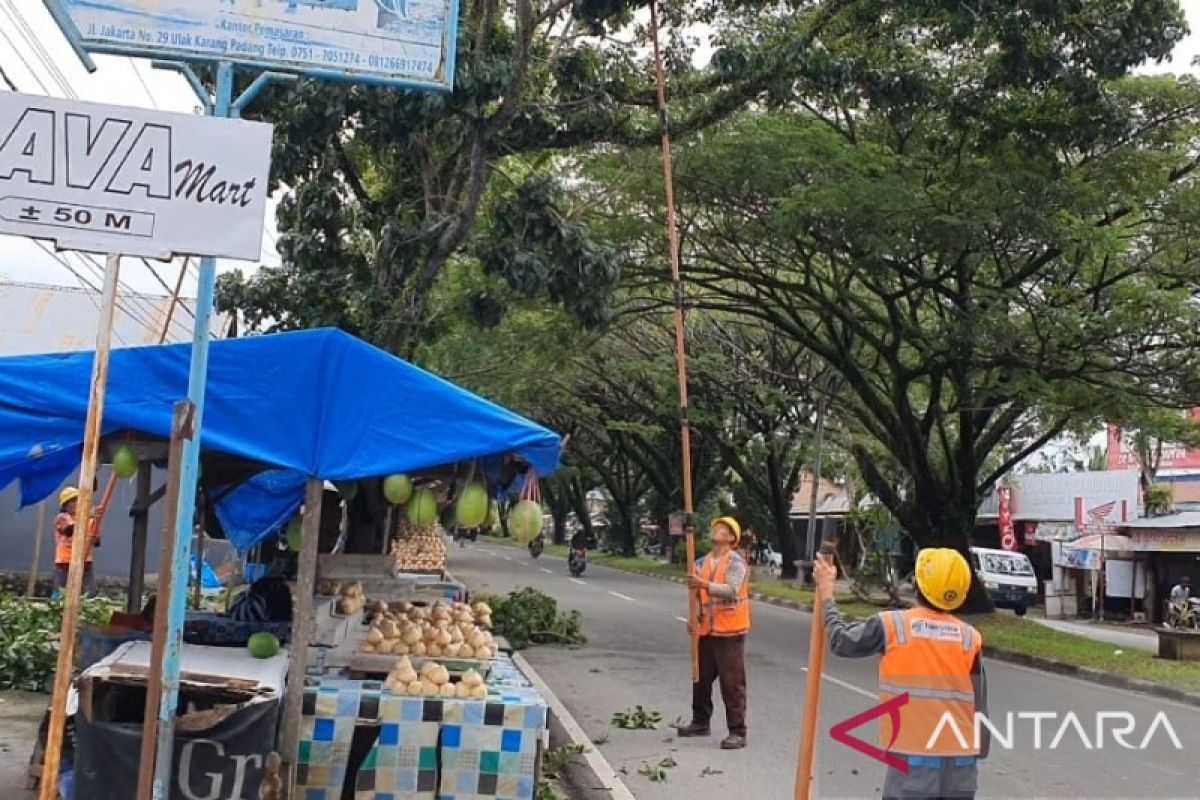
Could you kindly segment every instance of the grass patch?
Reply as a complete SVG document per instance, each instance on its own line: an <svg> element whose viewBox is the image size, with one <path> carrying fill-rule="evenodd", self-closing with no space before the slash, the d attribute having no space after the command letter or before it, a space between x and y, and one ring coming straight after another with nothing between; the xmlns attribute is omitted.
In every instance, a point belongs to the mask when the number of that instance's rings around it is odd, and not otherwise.
<svg viewBox="0 0 1200 800"><path fill-rule="evenodd" d="M985 644L1064 662L1127 677L1146 680L1190 691L1200 691L1200 663L1162 660L1150 653L1123 648L1052 629L1032 621L1001 613L965 617L982 633Z"/></svg>

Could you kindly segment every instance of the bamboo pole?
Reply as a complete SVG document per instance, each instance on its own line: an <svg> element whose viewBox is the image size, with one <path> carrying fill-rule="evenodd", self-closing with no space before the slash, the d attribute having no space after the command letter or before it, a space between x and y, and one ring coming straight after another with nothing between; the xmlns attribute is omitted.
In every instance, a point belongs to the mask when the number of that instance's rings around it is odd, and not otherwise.
<svg viewBox="0 0 1200 800"><path fill-rule="evenodd" d="M40 561L42 542L44 536L45 516L45 501L40 501L37 507L37 515L36 530L32 563L27 582L26 597L33 597L36 587Z"/></svg>
<svg viewBox="0 0 1200 800"><path fill-rule="evenodd" d="M91 529L94 487L98 465L99 449L116 296L120 267L120 255L109 254L106 264L84 435L77 509L63 615L43 770L38 800L56 800L66 718L66 705L72 681L75 648L85 567Z"/></svg>
<svg viewBox="0 0 1200 800"><path fill-rule="evenodd" d="M152 797L158 733L158 706L152 701L161 695L163 658L166 648L168 605L164 600L170 596L175 529L174 522L180 500L178 479L182 461L183 442L194 435L194 405L187 401L175 403L169 450L164 507L164 521L160 550L150 668L147 684L136 796L137 800L148 800Z"/></svg>
<svg viewBox="0 0 1200 800"><path fill-rule="evenodd" d="M814 605L806 681L806 690L799 755L795 783L794 800L810 800L818 723L821 681L826 650L823 613L819 600ZM825 542L816 557L823 560L832 560L832 546Z"/></svg>
<svg viewBox="0 0 1200 800"><path fill-rule="evenodd" d="M661 132L661 142L666 208L669 257L675 301L674 316L676 362L678 375L683 493L684 526L687 571L690 576L695 570L695 533L691 457L690 429L688 417L688 391L683 300L684 295L679 254L679 243L674 192L668 111L665 88L665 80L658 34L657 1L650 0L650 14L657 95L657 108ZM699 593L694 590L688 590L689 611L688 616L691 635L691 665L693 682L699 681Z"/></svg>
<svg viewBox="0 0 1200 800"><path fill-rule="evenodd" d="M289 649L289 668L279 738L279 752L283 762L287 786L294 788L289 796L298 796L294 789L309 644L313 636L315 625L314 605L315 579L324 488L324 481L310 477L307 482L302 534L302 543L298 566L295 600L296 612L293 620L292 637Z"/></svg>

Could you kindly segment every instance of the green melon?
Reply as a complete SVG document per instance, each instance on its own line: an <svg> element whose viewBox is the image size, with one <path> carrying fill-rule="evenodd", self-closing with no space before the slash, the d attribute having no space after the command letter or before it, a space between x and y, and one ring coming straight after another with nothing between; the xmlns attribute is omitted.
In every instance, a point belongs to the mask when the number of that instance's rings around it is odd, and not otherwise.
<svg viewBox="0 0 1200 800"><path fill-rule="evenodd" d="M289 523L287 529L287 541L289 550L293 552L300 552L303 539L302 515L298 514Z"/></svg>
<svg viewBox="0 0 1200 800"><path fill-rule="evenodd" d="M280 652L281 646L277 637L272 634L260 631L251 635L248 641L247 646L249 652L254 658L265 659L273 657Z"/></svg>
<svg viewBox="0 0 1200 800"><path fill-rule="evenodd" d="M407 506L407 518L412 526L421 528L433 525L438 519L438 511L436 499L431 489L423 488L415 491Z"/></svg>
<svg viewBox="0 0 1200 800"><path fill-rule="evenodd" d="M402 505L411 499L414 491L412 482L406 474L394 474L386 477L383 483L383 492L386 499L394 505Z"/></svg>
<svg viewBox="0 0 1200 800"><path fill-rule="evenodd" d="M526 499L517 503L510 513L509 527L513 534L514 538L523 543L532 541L542 529L543 523L543 513L539 504L532 500Z"/></svg>
<svg viewBox="0 0 1200 800"><path fill-rule="evenodd" d="M460 495L456 504L456 512L458 524L466 528L476 528L483 524L487 519L489 507L489 500L485 484L474 482L465 487Z"/></svg>
<svg viewBox="0 0 1200 800"><path fill-rule="evenodd" d="M126 444L119 447L114 453L112 463L114 471L118 477L124 479L133 477L137 473L139 464L138 459L132 448Z"/></svg>

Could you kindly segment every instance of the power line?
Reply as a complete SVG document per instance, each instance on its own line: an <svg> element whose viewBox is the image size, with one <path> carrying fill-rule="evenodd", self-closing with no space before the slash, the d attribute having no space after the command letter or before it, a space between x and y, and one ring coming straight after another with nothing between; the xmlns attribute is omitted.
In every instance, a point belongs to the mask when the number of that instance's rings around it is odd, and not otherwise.
<svg viewBox="0 0 1200 800"><path fill-rule="evenodd" d="M2 65L0 65L0 76L11 91L15 92L18 91L15 85L11 80L4 69Z"/></svg>
<svg viewBox="0 0 1200 800"><path fill-rule="evenodd" d="M49 95L50 93L47 87L38 74L29 63L22 52L18 49L13 41L3 27L0 27L0 34L9 45L9 49L15 54L45 94Z"/></svg>

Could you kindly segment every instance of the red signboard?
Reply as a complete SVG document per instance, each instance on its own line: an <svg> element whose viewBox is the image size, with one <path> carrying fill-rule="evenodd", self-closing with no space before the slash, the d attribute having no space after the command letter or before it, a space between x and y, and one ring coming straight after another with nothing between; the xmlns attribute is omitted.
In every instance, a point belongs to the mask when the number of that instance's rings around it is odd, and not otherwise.
<svg viewBox="0 0 1200 800"><path fill-rule="evenodd" d="M1135 452L1124 438L1119 427L1110 424L1108 428L1107 445L1107 470L1142 469ZM1179 445L1164 444L1158 468L1167 470L1176 469L1200 469L1200 450L1191 450ZM1192 408L1187 415L1193 420L1200 421L1200 408Z"/></svg>
<svg viewBox="0 0 1200 800"><path fill-rule="evenodd" d="M1011 510L1011 488L1003 484L998 484L996 489L998 502L998 522L1002 548L1006 550L1017 550L1018 544L1015 533Z"/></svg>

